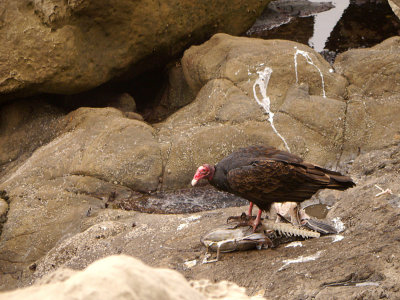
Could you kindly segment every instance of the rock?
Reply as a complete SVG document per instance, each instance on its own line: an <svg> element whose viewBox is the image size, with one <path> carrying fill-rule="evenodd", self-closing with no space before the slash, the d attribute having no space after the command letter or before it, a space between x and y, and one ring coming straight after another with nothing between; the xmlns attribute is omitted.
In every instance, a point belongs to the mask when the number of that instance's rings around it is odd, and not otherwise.
<svg viewBox="0 0 400 300"><path fill-rule="evenodd" d="M197 93L206 83L214 79L227 79L252 98L254 81L259 77L259 73L269 66L273 71L268 86L268 95L271 100L271 109L276 110L282 103L289 87L296 83L296 74L294 66L294 60L296 49L307 52L315 64L323 73L326 96L337 99L343 99L345 93L346 79L330 70L330 65L320 55L310 48L302 44L294 42L281 40L265 40L231 36L224 34L217 34L200 46L193 46L185 51L182 61L183 70L188 83L192 90ZM307 63L303 55L297 55L298 69L298 83L305 83L309 85L311 95L323 95L322 81L319 71L312 65Z"/></svg>
<svg viewBox="0 0 400 300"><path fill-rule="evenodd" d="M0 198L0 218L4 216L7 212L9 208L9 205L8 204L4 199Z"/></svg>
<svg viewBox="0 0 400 300"><path fill-rule="evenodd" d="M247 297L245 289L231 282L224 281L217 283L212 283L207 280L192 281L189 283L180 273L168 269L152 268L144 264L140 260L124 255L116 255L104 258L95 262L82 271L74 271L70 269L59 269L43 278L30 287L16 291L0 294L0 299L35 299L39 298L46 299L90 299L138 299L142 300L161 299L205 299L238 300L265 299L261 297Z"/></svg>
<svg viewBox="0 0 400 300"><path fill-rule="evenodd" d="M270 2L261 15L256 21L253 25L246 33L248 35L252 35L258 32L266 31L290 22L293 17L307 17L325 11L332 9L335 6L330 2L312 2L305 0L282 0Z"/></svg>
<svg viewBox="0 0 400 300"><path fill-rule="evenodd" d="M0 295L0 299L55 299L126 299L141 299L145 300L168 299L208 299L199 292L192 288L182 275L175 271L166 269L154 269L147 266L138 260L128 256L120 255L122 256L112 256L99 261L91 265L81 272L69 273L61 282L55 278L47 284L28 288Z"/></svg>
<svg viewBox="0 0 400 300"><path fill-rule="evenodd" d="M357 183L356 187L343 192L339 191L325 191L334 194L336 202L328 214L328 220L343 223L344 231L338 236L328 236L301 242L301 247L287 247L283 244L274 249L225 253L217 264L203 264L205 249L199 242L200 236L226 222L228 216L239 214L247 208L228 208L188 215L164 215L130 212L113 209L93 209L93 213L82 221L81 226L84 230L76 235L72 233L61 241L49 252L35 262L37 270L25 270L20 283L27 284L33 279L42 277L59 268L72 268L80 270L88 266L95 260L109 255L121 253L135 256L153 267L166 267L178 270L188 278L195 280L207 279L213 282L228 280L247 288L250 296L260 291L272 299L293 299L317 297L324 299L326 295L340 293L342 300L363 295L371 296L382 295L395 299L400 296L400 284L398 274L400 251L398 245L398 229L399 209L393 206L393 196L400 195L398 167L400 145L383 150L377 150L372 153L362 155L354 161L350 173ZM393 195L389 193L376 197L380 191L375 185L385 189L391 189ZM249 271L245 271L250 263L254 267ZM372 170L365 172L373 161ZM383 162L385 167L380 166L378 162Z"/></svg>
<svg viewBox="0 0 400 300"><path fill-rule="evenodd" d="M122 253L132 255L155 267L166 267L178 270L187 277L196 280L207 279L213 282L228 280L247 288L250 296L261 290L271 299L293 299L317 297L324 299L327 294L339 293L342 299L350 299L359 295L369 295L386 294L388 298L396 299L400 294L398 275L399 262L398 231L399 209L393 206L393 195L399 195L400 190L397 184L399 179L398 166L400 145L383 150L377 150L372 154L361 155L353 163L351 175L357 182L357 187L344 191L327 191L323 193L333 193L336 199L326 218L339 224L343 222L344 230L337 236L327 236L316 239L301 241L301 247L287 247L283 244L274 249L246 251L225 253L217 264L202 264L206 249L200 245L199 237L226 222L226 218L231 215L238 215L247 208L227 208L214 211L197 213L193 215L161 215L103 209L85 220L85 227L89 228L80 234L68 238L63 241L37 262L35 277L41 277L58 268L82 269L97 259L111 254ZM386 162L386 168L375 168L365 174L364 170L371 160L378 166L378 161ZM376 197L379 190L375 185L385 189L389 188L393 192ZM249 264L253 266L253 270L245 271ZM194 262L189 269L186 262ZM131 222L135 222L136 227L130 227Z"/></svg>
<svg viewBox="0 0 400 300"><path fill-rule="evenodd" d="M69 95L62 97L61 96L57 97L57 102L63 107L70 111L77 109L81 107L113 107L118 109L124 112L136 112L136 103L132 96L128 93L122 93L114 91L107 86L103 87L104 86L97 88L86 92L73 95Z"/></svg>
<svg viewBox="0 0 400 300"><path fill-rule="evenodd" d="M41 98L22 100L2 105L0 112L0 118L2 121L0 124L0 155L0 165L2 169L0 173L11 165L15 164L18 158L25 159L35 150L39 147L51 141L58 134L59 130L60 120L64 114L62 110L50 104L42 99Z"/></svg>
<svg viewBox="0 0 400 300"><path fill-rule="evenodd" d="M335 166L340 156L344 130L345 111L346 105L342 98L345 92L346 80L339 75L329 72L330 66L321 56L308 47L289 41L273 41L233 37L223 34L217 34L207 42L200 46L194 46L185 52L182 62L183 71L190 87L197 95L194 101L169 117L165 122L156 125L166 167L171 172L163 174L163 187L169 189L178 188L189 184L192 176L198 166L204 163L215 163L239 147L257 144L266 144L285 149L287 143L291 151L315 163L326 166ZM296 86L296 74L294 68L287 68L294 64L295 47L308 52L324 76L325 90L327 97L323 97L320 74L316 68L305 63L303 55L298 56L298 74L300 86ZM253 86L259 99L264 88L271 102L271 110L275 113L274 124L278 134L272 128L265 110L256 102ZM267 87L256 86L266 67L271 67L273 71Z"/></svg>
<svg viewBox="0 0 400 300"><path fill-rule="evenodd" d="M144 121L144 120L143 116L137 113L133 112L126 112L125 115L127 118L135 120Z"/></svg>
<svg viewBox="0 0 400 300"><path fill-rule="evenodd" d="M21 165L7 175L3 177L0 186L7 191L10 198L10 207L1 237L1 256L0 268L3 273L15 273L41 257L61 239L79 232L85 229L81 222L89 215L104 207L110 197L129 195L135 190L145 192L157 189L162 170L160 150L154 136L154 130L148 125L142 122L125 118L121 111L111 108L82 108L65 116L63 129L54 140L38 149Z"/></svg>
<svg viewBox="0 0 400 300"><path fill-rule="evenodd" d="M0 42L3 46L0 55L1 66L0 71L0 102L12 98L40 93L71 94L82 92L98 86L114 78L120 79L134 76L166 62L177 55L191 44L204 42L214 32L227 32L233 34L241 34L248 29L269 1L265 0L211 2L206 4L202 1L170 2L163 1L158 5L146 0L135 2L124 0L114 1L112 6L108 1L97 1L83 0L66 2L58 0L44 1L38 0L30 1L26 0L17 2L8 0L0 2Z"/></svg>
<svg viewBox="0 0 400 300"><path fill-rule="evenodd" d="M350 99L357 97L363 97L386 98L392 96L399 95L400 91L400 84L399 69L400 37L392 37L373 47L361 49L353 49L345 52L337 56L334 66L335 70L340 74L346 77L349 82L348 93Z"/></svg>
<svg viewBox="0 0 400 300"><path fill-rule="evenodd" d="M400 18L400 1L396 0L389 0L388 2L395 15L399 18Z"/></svg>
<svg viewBox="0 0 400 300"><path fill-rule="evenodd" d="M33 135L35 141L46 137L46 143L31 146L22 142L26 154L13 165L7 165L0 179L0 190L6 190L9 196L9 208L0 241L0 288L6 289L29 284L32 280L60 267L85 268L96 259L119 253L134 255L152 266L174 268L193 279L209 278L212 282L227 279L249 288L251 295L260 290L275 297L294 299L314 297L324 283L349 280L354 284L372 281L391 296L399 294L396 284L398 262L397 231L398 207L398 143L395 132L398 120L397 95L394 91L390 97L364 97L355 93L355 83L346 91L347 81L342 75L331 71L329 65L309 48L293 42L254 40L218 34L205 44L189 49L181 62L188 88L196 99L170 116L163 122L152 126L142 121L126 118L126 113L114 108L81 108L63 116L61 111L53 124L48 116L35 137L19 116L14 123L22 138ZM187 187L197 167L204 162L215 163L239 147L255 144L267 144L285 149L285 140L293 152L314 163L331 167L342 161L341 168L351 171L359 186L344 192L331 191L325 198L333 207L328 218L340 217L348 229L332 243L331 237L302 242L303 247L227 254L216 266L201 264L203 251L199 240L200 236L225 222L227 216L240 214L245 208L228 208L191 215L164 215L122 211L110 208L115 204L155 191ZM295 48L308 52L316 66L306 64L302 56L297 57L299 83L293 68ZM267 95L271 103L276 133L272 127L268 111ZM267 66L272 68L272 78L262 77ZM325 98L323 94L321 77L316 65L324 76ZM382 191L374 185L393 191L374 197ZM367 274L357 278L349 277L353 273ZM302 264L296 262L302 257L307 260ZM249 261L254 268L247 273ZM263 97L263 108L257 101ZM19 149L16 142L11 149Z"/></svg>
<svg viewBox="0 0 400 300"><path fill-rule="evenodd" d="M343 158L350 159L354 158L357 153L362 152L366 152L398 143L400 140L400 133L398 129L400 126L400 120L398 116L400 112L400 85L399 68L400 38L393 37L371 48L365 49L356 49L350 50L338 56L334 66L337 71L349 80L348 94L349 100L347 109L346 124L346 130L344 144L344 151Z"/></svg>
<svg viewBox="0 0 400 300"><path fill-rule="evenodd" d="M181 64L177 63L169 69L168 74L168 81L161 96L161 99L159 99L157 105L151 109L145 119L152 123L159 122L178 110L179 109L193 101L195 97L195 95L191 90L188 85L184 76Z"/></svg>
<svg viewBox="0 0 400 300"><path fill-rule="evenodd" d="M234 283L226 281L222 281L217 283L213 283L208 280L194 280L189 282L192 287L200 292L204 295L209 299L216 299L227 300L231 299L240 300L252 299L250 300L265 299L261 296L257 296L251 297L247 296L244 288L240 287Z"/></svg>

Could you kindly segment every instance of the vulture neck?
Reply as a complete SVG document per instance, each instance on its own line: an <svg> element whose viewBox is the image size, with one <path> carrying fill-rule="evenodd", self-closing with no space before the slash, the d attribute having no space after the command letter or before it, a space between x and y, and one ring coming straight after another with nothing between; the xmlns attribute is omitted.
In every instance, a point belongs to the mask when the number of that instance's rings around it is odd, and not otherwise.
<svg viewBox="0 0 400 300"><path fill-rule="evenodd" d="M218 189L225 191L230 191L229 184L227 180L227 178L225 170L217 165L212 167L212 175L209 177L208 178L210 184L214 186Z"/></svg>
<svg viewBox="0 0 400 300"><path fill-rule="evenodd" d="M215 173L215 166L211 166L210 164L210 174L208 176L208 180L211 181L212 181L213 178Z"/></svg>

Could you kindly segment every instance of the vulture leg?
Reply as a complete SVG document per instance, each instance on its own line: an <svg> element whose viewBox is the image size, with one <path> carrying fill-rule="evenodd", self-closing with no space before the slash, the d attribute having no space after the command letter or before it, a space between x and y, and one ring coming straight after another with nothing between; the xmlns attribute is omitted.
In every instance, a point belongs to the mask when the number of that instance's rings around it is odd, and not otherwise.
<svg viewBox="0 0 400 300"><path fill-rule="evenodd" d="M253 206L254 205L253 202L250 202L248 213L248 216L252 216L252 212Z"/></svg>
<svg viewBox="0 0 400 300"><path fill-rule="evenodd" d="M253 227L253 232L255 232L259 224L260 226L261 222L261 217L262 211L260 208L257 214L257 217L256 218L251 226Z"/></svg>

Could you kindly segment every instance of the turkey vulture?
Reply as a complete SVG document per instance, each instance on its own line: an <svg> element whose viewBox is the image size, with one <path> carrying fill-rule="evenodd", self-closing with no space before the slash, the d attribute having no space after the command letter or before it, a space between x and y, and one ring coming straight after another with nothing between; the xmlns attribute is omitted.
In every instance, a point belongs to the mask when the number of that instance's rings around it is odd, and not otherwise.
<svg viewBox="0 0 400 300"><path fill-rule="evenodd" d="M208 179L209 183L220 190L226 191L244 198L250 202L248 225L252 225L254 231L260 222L262 209L268 212L273 202L301 202L308 199L319 190L324 188L342 190L355 186L355 184L350 177L342 175L338 172L328 170L310 163L305 162L299 157L290 153L266 146L250 146L252 147L242 148L224 158L214 166L207 164L200 166L197 170L192 181L193 186L202 178ZM257 205L259 209L258 215L254 221L251 215L253 203Z"/></svg>

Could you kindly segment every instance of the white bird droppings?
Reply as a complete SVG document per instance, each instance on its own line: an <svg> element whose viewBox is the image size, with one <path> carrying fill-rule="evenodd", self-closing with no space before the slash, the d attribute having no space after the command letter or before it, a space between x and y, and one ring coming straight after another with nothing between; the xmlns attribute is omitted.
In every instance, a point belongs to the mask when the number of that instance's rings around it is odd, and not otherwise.
<svg viewBox="0 0 400 300"><path fill-rule="evenodd" d="M291 247L303 247L303 244L299 241L294 241L296 242L292 242L288 244L285 246L286 248Z"/></svg>
<svg viewBox="0 0 400 300"><path fill-rule="evenodd" d="M298 263L307 262L315 260L321 256L322 251L319 251L313 255L307 256L306 257L300 256L298 258L294 259L285 260L281 261L285 264L277 271L280 271L284 269L289 265L294 263Z"/></svg>
<svg viewBox="0 0 400 300"><path fill-rule="evenodd" d="M335 235L333 236L332 237L332 243L340 241L344 239L344 236L342 235Z"/></svg>
<svg viewBox="0 0 400 300"><path fill-rule="evenodd" d="M269 81L273 71L270 67L265 67L264 71L259 71L257 72L259 76L256 80L253 86L253 90L254 98L259 105L264 108L264 109L268 115L268 120L270 123L273 130L284 143L286 148L290 153L290 149L286 141L282 135L278 132L274 124L274 113L271 111L270 106L271 102L269 97L267 95L267 90ZM257 92L257 86L262 98L263 99L259 99Z"/></svg>
<svg viewBox="0 0 400 300"><path fill-rule="evenodd" d="M296 50L296 51L294 55L294 60L296 79L296 83L298 83L298 79L297 62L297 57L299 54L303 56L308 64L312 65L313 66L318 70L319 74L320 74L322 87L323 97L326 98L325 87L324 78L322 72L314 63L308 52L300 50L296 47L293 48Z"/></svg>
<svg viewBox="0 0 400 300"><path fill-rule="evenodd" d="M200 219L202 217L198 215L192 215L194 216L190 216L185 218L181 218L182 222L183 221L185 222L181 224L177 227L177 231L179 231L189 226L189 223Z"/></svg>
<svg viewBox="0 0 400 300"><path fill-rule="evenodd" d="M193 267L197 264L197 260L190 260L192 261L188 261L184 262L185 267L189 269Z"/></svg>
<svg viewBox="0 0 400 300"><path fill-rule="evenodd" d="M339 233L344 231L345 230L345 226L344 224L339 217L335 217L337 218L332 219L335 228Z"/></svg>

